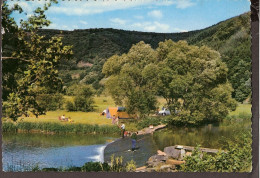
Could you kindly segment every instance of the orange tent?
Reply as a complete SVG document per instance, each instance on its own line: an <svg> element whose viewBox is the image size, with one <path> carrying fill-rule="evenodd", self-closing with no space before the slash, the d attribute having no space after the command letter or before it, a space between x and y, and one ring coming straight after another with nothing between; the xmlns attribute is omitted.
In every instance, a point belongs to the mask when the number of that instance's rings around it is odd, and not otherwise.
<svg viewBox="0 0 260 178"><path fill-rule="evenodd" d="M130 118L129 114L126 112L124 107L108 107L106 111L106 117L108 118L112 118L115 114L115 117L119 117L121 119L125 119Z"/></svg>

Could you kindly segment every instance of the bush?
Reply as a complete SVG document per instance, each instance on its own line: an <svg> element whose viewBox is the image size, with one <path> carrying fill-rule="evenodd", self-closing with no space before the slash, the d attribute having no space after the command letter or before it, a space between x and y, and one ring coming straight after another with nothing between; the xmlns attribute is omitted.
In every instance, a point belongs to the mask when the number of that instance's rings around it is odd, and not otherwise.
<svg viewBox="0 0 260 178"><path fill-rule="evenodd" d="M142 120L138 122L137 128L140 129L142 129L150 126L151 125L156 126L160 124L161 123L161 119L157 117L147 117L149 118L142 119Z"/></svg>
<svg viewBox="0 0 260 178"><path fill-rule="evenodd" d="M103 171L103 168L102 163L96 162L89 162L85 163L85 165L80 169L83 171L90 172L94 171L92 172L98 172Z"/></svg>
<svg viewBox="0 0 260 178"><path fill-rule="evenodd" d="M251 146L252 142L251 135L250 131L238 134L233 140L227 140L226 143L227 152L218 152L215 156L205 153L201 152L198 147L193 151L191 156L185 157L185 164L181 165L179 169L180 171L191 172L250 172L252 167L252 150Z"/></svg>
<svg viewBox="0 0 260 178"><path fill-rule="evenodd" d="M75 107L73 102L71 101L67 101L65 105L66 110L69 111L75 111Z"/></svg>
<svg viewBox="0 0 260 178"><path fill-rule="evenodd" d="M64 101L64 98L62 94L58 93L56 94L44 94L38 95L36 99L38 104L43 107L46 108L47 111L53 111L59 109L61 109Z"/></svg>

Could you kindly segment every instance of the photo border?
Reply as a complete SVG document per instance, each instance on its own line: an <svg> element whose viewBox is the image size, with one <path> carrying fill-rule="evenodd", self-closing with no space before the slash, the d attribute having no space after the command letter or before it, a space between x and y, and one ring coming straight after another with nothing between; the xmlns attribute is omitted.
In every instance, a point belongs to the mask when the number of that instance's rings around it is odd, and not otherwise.
<svg viewBox="0 0 260 178"><path fill-rule="evenodd" d="M252 147L252 163L253 165L252 172L248 173L219 173L211 172L193 173L195 172L188 173L184 172L166 173L148 173L146 172L142 173L122 172L124 173L106 172L2 172L2 161L0 161L0 177L11 178L33 178L38 177L42 178L46 177L51 178L65 178L73 176L79 178L87 177L96 178L104 177L111 178L118 178L124 176L124 178L136 178L140 177L145 178L155 178L159 177L164 178L169 178L174 176L174 178L220 178L259 178L259 15L259 4L258 0L251 0L251 33L252 39L251 43L252 69L252 126L252 134L253 138ZM1 76L0 83L2 83L2 56L1 54L0 71ZM0 100L2 104L2 88L2 87L0 87ZM2 135L2 120L0 123L0 132ZM2 105L0 107L0 116L2 119ZM2 33L0 36L0 44L2 47ZM2 146L0 152L0 156L2 159ZM0 27L2 27L2 18L0 20L1 22ZM2 144L2 136L1 134L0 141ZM0 0L1 4L5 0ZM2 9L0 16L2 17Z"/></svg>

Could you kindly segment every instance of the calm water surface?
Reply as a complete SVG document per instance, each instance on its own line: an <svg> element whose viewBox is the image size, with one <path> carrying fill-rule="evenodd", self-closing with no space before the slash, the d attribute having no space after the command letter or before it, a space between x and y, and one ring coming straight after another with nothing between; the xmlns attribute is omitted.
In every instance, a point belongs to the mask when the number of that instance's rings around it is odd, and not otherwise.
<svg viewBox="0 0 260 178"><path fill-rule="evenodd" d="M25 171L29 170L37 165L41 168L48 167L54 167L58 168L60 167L81 166L85 163L91 161L103 161L103 150L107 144L115 139L114 137L103 136L99 135L56 135L34 134L4 134L2 147L3 153L3 171Z"/></svg>
<svg viewBox="0 0 260 178"><path fill-rule="evenodd" d="M106 145L116 139L115 137L96 135L55 135L33 134L3 134L3 143L2 147L3 153L3 167L4 171L27 171L38 164L39 168L49 167L53 167L60 168L58 167L83 166L85 162L93 161L104 161L104 149ZM156 153L157 149L163 150L166 146L180 145L195 146L199 144L203 147L214 148L222 148L221 140L224 138L232 138L237 132L245 129L250 131L251 127L251 121L242 121L234 124L224 123L226 124L214 125L210 124L199 128L171 128L160 130L149 136L151 138L144 139L139 142L140 149L135 153L140 155L145 154L145 160L140 160L138 156L126 154L133 154L126 151L131 147L131 142L123 143L126 145L116 145L118 155L121 151L125 158L138 159L134 161L144 164L149 157ZM106 159L109 155L105 155Z"/></svg>

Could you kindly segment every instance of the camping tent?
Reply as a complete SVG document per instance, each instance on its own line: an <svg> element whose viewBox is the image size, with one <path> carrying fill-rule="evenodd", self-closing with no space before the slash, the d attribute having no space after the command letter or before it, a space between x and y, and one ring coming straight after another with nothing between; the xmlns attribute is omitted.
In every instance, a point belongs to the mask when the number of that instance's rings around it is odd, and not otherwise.
<svg viewBox="0 0 260 178"><path fill-rule="evenodd" d="M123 107L108 107L106 110L106 117L108 118L112 118L115 114L115 117L120 117L118 118L123 119L130 118L130 117L127 113L125 108Z"/></svg>

